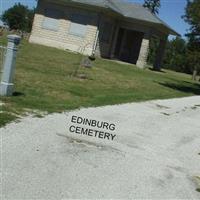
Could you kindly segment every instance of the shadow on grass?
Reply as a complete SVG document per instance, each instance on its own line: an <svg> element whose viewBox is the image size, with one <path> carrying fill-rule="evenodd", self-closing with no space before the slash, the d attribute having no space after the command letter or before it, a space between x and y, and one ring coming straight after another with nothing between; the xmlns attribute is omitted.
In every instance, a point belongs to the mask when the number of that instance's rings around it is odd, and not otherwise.
<svg viewBox="0 0 200 200"><path fill-rule="evenodd" d="M6 125L8 123L12 121L17 119L17 117L9 113L0 113L0 127L2 127Z"/></svg>
<svg viewBox="0 0 200 200"><path fill-rule="evenodd" d="M25 96L25 94L21 92L14 92L13 95L14 96L16 97L21 96Z"/></svg>
<svg viewBox="0 0 200 200"><path fill-rule="evenodd" d="M200 84L196 83L192 83L184 81L183 82L175 83L166 83L156 82L159 84L165 87L166 87L176 90L186 93L188 93L196 95L200 95Z"/></svg>
<svg viewBox="0 0 200 200"><path fill-rule="evenodd" d="M148 69L155 72L162 73L167 73L165 71L161 70L157 70L153 68L149 67Z"/></svg>

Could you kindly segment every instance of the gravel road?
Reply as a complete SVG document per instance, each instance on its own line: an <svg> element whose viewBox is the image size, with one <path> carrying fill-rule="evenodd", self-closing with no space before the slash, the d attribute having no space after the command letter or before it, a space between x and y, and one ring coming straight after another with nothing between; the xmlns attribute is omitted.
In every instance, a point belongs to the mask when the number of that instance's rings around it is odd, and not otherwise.
<svg viewBox="0 0 200 200"><path fill-rule="evenodd" d="M197 180L200 175L200 96L185 98L144 102L83 109L65 113L48 115L43 118L35 118L31 116L23 118L18 123L14 122L0 129L1 139L1 194L2 199L41 199L45 200L56 199L109 199L194 199L200 199ZM77 123L77 117L99 121L104 123L104 127L98 128L94 126ZM112 125L110 129L107 124Z"/></svg>

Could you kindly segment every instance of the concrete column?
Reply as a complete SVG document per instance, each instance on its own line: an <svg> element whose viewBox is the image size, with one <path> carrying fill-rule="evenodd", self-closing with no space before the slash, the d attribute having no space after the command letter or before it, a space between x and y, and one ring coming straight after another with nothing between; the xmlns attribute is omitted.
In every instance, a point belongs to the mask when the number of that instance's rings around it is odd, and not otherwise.
<svg viewBox="0 0 200 200"><path fill-rule="evenodd" d="M143 39L142 40L140 51L138 59L136 65L140 68L142 69L145 68L145 67L147 63L147 61L149 50L150 37L149 34L145 34Z"/></svg>
<svg viewBox="0 0 200 200"><path fill-rule="evenodd" d="M163 39L160 39L159 47L158 47L155 60L154 66L154 70L160 71L162 64L163 59L165 51L166 44L167 40L167 37Z"/></svg>
<svg viewBox="0 0 200 200"><path fill-rule="evenodd" d="M3 72L1 80L0 89L0 95L3 96L11 96L13 93L13 86L14 88L13 80L15 68L16 59L17 47L19 45L20 41L21 38L19 36L15 35L8 35L8 44L7 49L6 56L3 68Z"/></svg>

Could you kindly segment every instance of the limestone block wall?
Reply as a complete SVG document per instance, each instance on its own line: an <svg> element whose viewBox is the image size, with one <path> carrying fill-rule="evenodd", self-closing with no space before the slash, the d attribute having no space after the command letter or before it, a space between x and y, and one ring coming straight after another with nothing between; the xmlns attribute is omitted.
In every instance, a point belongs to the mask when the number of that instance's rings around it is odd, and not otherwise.
<svg viewBox="0 0 200 200"><path fill-rule="evenodd" d="M53 3L49 3L48 1L44 0L40 0L39 2L37 11L34 18L34 24L33 22L32 32L29 40L31 43L35 43L62 49L67 49L76 52L82 53L87 55L91 55L93 51L97 31L98 15L95 13L89 12L86 10ZM70 26L71 22L70 17L74 14L80 14L88 17L89 21L87 25L87 29L86 33L84 37L80 37L69 33ZM61 17L59 19L59 27L57 31L43 28L43 22L45 18L45 9L55 9L61 13Z"/></svg>
<svg viewBox="0 0 200 200"><path fill-rule="evenodd" d="M140 51L138 60L136 65L140 68L144 68L146 66L147 62L148 55L149 51L149 44L150 42L148 37L144 37L142 41Z"/></svg>

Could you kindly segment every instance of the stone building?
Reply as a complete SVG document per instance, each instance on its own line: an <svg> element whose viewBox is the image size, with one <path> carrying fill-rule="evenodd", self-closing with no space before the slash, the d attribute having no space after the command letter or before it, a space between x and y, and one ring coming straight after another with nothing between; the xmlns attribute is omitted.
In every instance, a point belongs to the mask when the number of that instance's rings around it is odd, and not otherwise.
<svg viewBox="0 0 200 200"><path fill-rule="evenodd" d="M171 28L148 10L139 4L131 3L124 0L39 0L34 20L32 31L30 38L30 42L69 50L87 55L95 54L95 55L107 58L116 59L135 64L140 68L144 68L146 64L149 47L149 41L151 37L155 37L159 38L160 42L156 57L155 68L160 69L164 52L166 42L168 35L178 35L178 33Z"/></svg>

